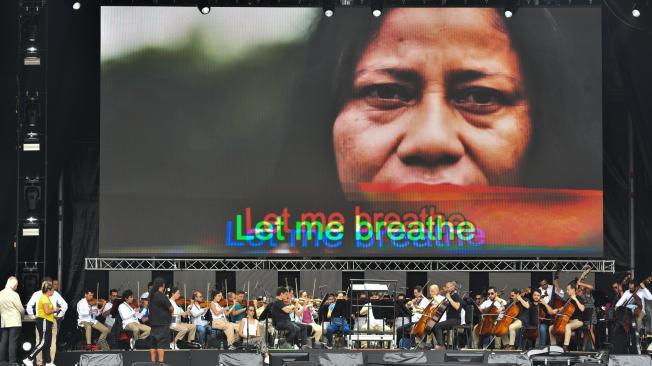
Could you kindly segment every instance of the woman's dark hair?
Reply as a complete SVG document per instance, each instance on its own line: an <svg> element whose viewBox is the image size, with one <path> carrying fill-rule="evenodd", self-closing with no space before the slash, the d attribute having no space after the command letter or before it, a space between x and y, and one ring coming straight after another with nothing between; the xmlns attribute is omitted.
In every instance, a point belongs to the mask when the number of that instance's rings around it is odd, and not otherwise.
<svg viewBox="0 0 652 366"><path fill-rule="evenodd" d="M133 296L133 291L128 289L124 291L123 291L122 295L122 299L126 301L127 298L131 296Z"/></svg>
<svg viewBox="0 0 652 366"><path fill-rule="evenodd" d="M532 138L520 171L521 186L532 187L602 189L601 131L601 94L600 37L586 38L599 29L600 15L599 9L585 17L579 17L577 9L523 8L516 17L506 20L496 8L497 18L505 29L519 58L532 122ZM369 17L368 9L345 9L332 18L321 17L317 22L305 50L304 69L299 73L297 86L282 155L285 166L278 170L277 185L283 184L280 194L302 201L301 194L320 199L319 205L343 198L336 167L332 136L333 124L343 105L351 97L354 68L369 44L373 40L390 10L386 11L382 18ZM590 64L580 64L575 57L578 44L595 52L595 61L586 55L582 55ZM581 36L574 43L564 33L570 34L572 30L580 30ZM587 32L585 24L577 19L591 21L595 28ZM565 30L560 26L558 19L564 20ZM594 9L581 9L586 14Z"/></svg>

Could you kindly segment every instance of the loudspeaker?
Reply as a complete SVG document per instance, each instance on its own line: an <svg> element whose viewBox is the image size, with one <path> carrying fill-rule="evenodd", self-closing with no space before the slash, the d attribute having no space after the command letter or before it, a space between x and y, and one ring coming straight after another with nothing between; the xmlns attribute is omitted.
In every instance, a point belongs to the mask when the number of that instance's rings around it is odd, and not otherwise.
<svg viewBox="0 0 652 366"><path fill-rule="evenodd" d="M250 366L263 366L263 359L261 355L253 353L220 353L219 358L218 366L241 366L245 365Z"/></svg>
<svg viewBox="0 0 652 366"><path fill-rule="evenodd" d="M319 366L364 366L364 363L362 353L358 352L351 352L349 353L324 353L319 355Z"/></svg>
<svg viewBox="0 0 652 366"><path fill-rule="evenodd" d="M80 355L78 366L123 366L123 361L122 354L118 353L92 353L88 354L84 354Z"/></svg>

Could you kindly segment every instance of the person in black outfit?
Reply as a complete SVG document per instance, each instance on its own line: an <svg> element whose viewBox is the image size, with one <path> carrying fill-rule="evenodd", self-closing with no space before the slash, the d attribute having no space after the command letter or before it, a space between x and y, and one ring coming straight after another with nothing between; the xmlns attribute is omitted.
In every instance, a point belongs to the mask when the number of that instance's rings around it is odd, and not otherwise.
<svg viewBox="0 0 652 366"><path fill-rule="evenodd" d="M283 287L278 287L276 293L276 301L272 304L271 312L273 323L277 330L282 330L287 331L287 341L291 344L297 344L304 341L306 339L306 335L302 333L302 329L295 323L290 320L290 315L294 310L294 306L289 303L290 297L288 290Z"/></svg>
<svg viewBox="0 0 652 366"><path fill-rule="evenodd" d="M164 350L169 347L170 341L170 325L172 321L171 315L173 310L172 306L168 298L164 295L165 285L162 279L158 278L153 283L152 290L149 295L149 310L150 316L149 320L151 329L150 336L151 343L150 352L151 362L155 364L157 355L160 363L164 363Z"/></svg>
<svg viewBox="0 0 652 366"><path fill-rule="evenodd" d="M567 352L572 332L583 325L583 313L585 309L583 298L576 296L576 282L574 281L567 285L567 291L568 301L574 302L575 306L575 312L571 316L565 328L563 346L564 351ZM557 345L555 334L553 334L553 327L549 327L550 337L550 345Z"/></svg>
<svg viewBox="0 0 652 366"><path fill-rule="evenodd" d="M446 320L438 322L433 329L437 343L436 350L445 350L443 336L443 331L451 329L455 326L461 324L462 299L456 291L457 290L457 286L455 282L448 282L446 285L446 299L449 303L446 313Z"/></svg>

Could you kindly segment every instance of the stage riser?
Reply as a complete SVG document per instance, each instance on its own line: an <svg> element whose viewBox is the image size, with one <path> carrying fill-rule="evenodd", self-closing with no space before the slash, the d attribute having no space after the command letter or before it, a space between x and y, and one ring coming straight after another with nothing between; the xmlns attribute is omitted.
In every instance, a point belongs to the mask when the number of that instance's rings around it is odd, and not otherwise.
<svg viewBox="0 0 652 366"><path fill-rule="evenodd" d="M434 366L453 365L474 366L491 364L498 365L512 365L527 366L531 365L519 352L500 352L500 359L490 356L491 352L463 351L404 351L366 350L362 351L352 350L309 350L310 360L315 366L319 365L319 356L328 353L340 354L345 353L361 353L365 364L374 366L399 364L404 365ZM181 351L168 351L165 356L167 364L177 366L219 366L218 362L220 353L238 353L216 350L185 350ZM652 366L652 359L647 355L638 356L628 355L610 355L609 364L601 364L607 366ZM122 352L124 366L131 366L136 362L149 362L149 351ZM56 362L57 366L75 366L83 352L58 352ZM569 365L568 360L561 361L558 356L554 356L555 360L549 359L548 366L554 365L556 361L561 365ZM578 355L568 355L571 360L570 365L576 364L573 359ZM482 354L482 362L475 356ZM588 365L588 363L577 363L577 365ZM340 366L352 366L341 364Z"/></svg>

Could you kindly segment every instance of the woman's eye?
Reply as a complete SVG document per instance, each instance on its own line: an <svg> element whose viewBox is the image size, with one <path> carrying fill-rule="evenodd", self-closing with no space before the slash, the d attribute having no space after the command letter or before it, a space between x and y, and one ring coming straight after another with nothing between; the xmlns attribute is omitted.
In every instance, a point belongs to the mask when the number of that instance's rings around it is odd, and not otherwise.
<svg viewBox="0 0 652 366"><path fill-rule="evenodd" d="M397 108L412 102L415 98L415 93L411 88L397 84L376 84L363 88L359 94L359 96L367 101L371 105L378 108L387 109Z"/></svg>
<svg viewBox="0 0 652 366"><path fill-rule="evenodd" d="M489 88L474 88L470 89L464 90L457 92L452 99L453 104L462 109L471 113L486 114L495 112L508 103L503 93Z"/></svg>

